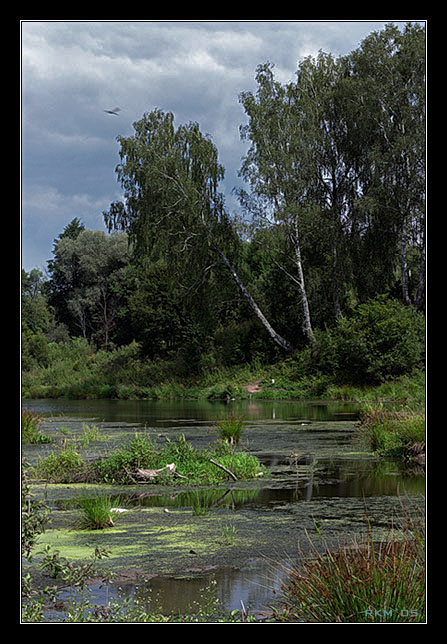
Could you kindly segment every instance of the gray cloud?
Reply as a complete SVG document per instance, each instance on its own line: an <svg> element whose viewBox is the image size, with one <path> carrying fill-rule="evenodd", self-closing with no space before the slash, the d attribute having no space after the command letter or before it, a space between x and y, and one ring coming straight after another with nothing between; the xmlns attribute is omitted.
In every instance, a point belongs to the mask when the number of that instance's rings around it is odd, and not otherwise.
<svg viewBox="0 0 447 644"><path fill-rule="evenodd" d="M119 158L118 135L128 136L133 133L132 123L156 107L173 112L177 123L197 121L204 132L210 134L219 150L221 161L227 170L224 188L229 206L236 206L230 190L239 182L237 172L247 145L239 141L239 126L245 119L238 97L240 92L255 89L254 75L257 65L267 61L274 62L277 79L283 82L293 79L299 60L322 49L337 55L342 55L355 48L368 33L382 28L388 22L330 22L206 21L102 22L24 21L22 28L22 264L28 270L34 266L44 267L51 256L52 242L74 216L80 217L87 227L99 229L103 228L101 212L121 194L114 170ZM118 105L123 109L118 117L102 112Z"/></svg>

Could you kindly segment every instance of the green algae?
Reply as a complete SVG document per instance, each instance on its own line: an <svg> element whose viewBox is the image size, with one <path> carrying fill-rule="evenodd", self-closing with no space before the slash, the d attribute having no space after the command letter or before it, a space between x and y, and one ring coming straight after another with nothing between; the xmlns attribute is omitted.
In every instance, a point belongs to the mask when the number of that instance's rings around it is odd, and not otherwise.
<svg viewBox="0 0 447 644"><path fill-rule="evenodd" d="M77 561L89 560L96 546L109 548L109 557L99 564L122 575L133 570L144 576L194 574L199 571L229 567L242 569L253 558L279 561L297 556L298 544L308 544L310 536L316 543L348 541L354 535L363 534L368 524L378 540L384 540L402 515L402 504L399 493L408 494L407 503L423 505L423 476L406 477L396 464L383 464L359 444L356 423L352 421L326 421L297 417L294 421L277 418L246 421L240 449L257 456L269 470L270 478L201 488L186 485L181 492L173 486L157 484L123 486L79 484L37 484L32 486L33 494L47 501L51 509L52 528L40 536L38 549L48 544L64 557ZM73 504L80 490L95 490L124 499L124 512L119 515L115 526L103 530L83 531L74 529L77 513ZM183 433L194 446L201 449L217 439L209 421L189 423L184 420L146 431L160 444ZM113 448L135 433L135 427L102 422L101 426L110 442L88 444L83 455L92 458ZM192 495L210 493L209 506L204 516L193 515ZM28 450L36 458L50 448L43 445ZM232 530L233 539L225 539L225 530ZM75 431L74 419L69 429Z"/></svg>
<svg viewBox="0 0 447 644"><path fill-rule="evenodd" d="M175 574L193 567L200 569L224 565L241 566L253 556L270 558L293 557L297 551L297 543L306 541L308 535L320 536L334 543L365 531L367 523L378 540L383 539L402 514L400 499L396 497L378 497L369 499L327 499L308 502L284 503L273 511L255 508L238 510L218 509L205 516L194 516L190 509L177 509L167 512L160 507L134 509L121 514L116 526L102 530L86 531L61 526L74 518L72 512L61 512L58 521L60 527L46 531L39 539L39 546L49 545L60 552L61 556L78 561L89 558L95 547L107 547L110 555L103 565L114 570L137 568L143 575ZM225 532L229 527L235 532L231 545L225 537ZM422 503L416 497L412 502Z"/></svg>

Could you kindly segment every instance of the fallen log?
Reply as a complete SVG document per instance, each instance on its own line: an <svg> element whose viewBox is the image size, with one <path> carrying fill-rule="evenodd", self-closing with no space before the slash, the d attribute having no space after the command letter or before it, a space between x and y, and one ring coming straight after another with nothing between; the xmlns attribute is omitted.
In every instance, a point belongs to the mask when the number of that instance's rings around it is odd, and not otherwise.
<svg viewBox="0 0 447 644"><path fill-rule="evenodd" d="M209 459L211 463L218 467L227 473L233 480L237 481L237 477L228 469L216 461L212 459Z"/></svg>
<svg viewBox="0 0 447 644"><path fill-rule="evenodd" d="M134 475L136 477L144 480L148 480L164 474L171 474L175 477L184 479L188 478L176 472L176 467L175 463L171 463L162 468L158 469L151 469L137 468Z"/></svg>

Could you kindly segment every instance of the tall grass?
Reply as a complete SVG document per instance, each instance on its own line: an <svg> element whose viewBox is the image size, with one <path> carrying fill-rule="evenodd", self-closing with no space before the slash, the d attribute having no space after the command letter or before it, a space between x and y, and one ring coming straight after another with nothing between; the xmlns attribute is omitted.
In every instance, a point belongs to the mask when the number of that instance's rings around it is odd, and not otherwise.
<svg viewBox="0 0 447 644"><path fill-rule="evenodd" d="M243 429L243 419L239 417L233 415L231 417L216 423L218 430L220 438L232 444L238 444L240 441Z"/></svg>
<svg viewBox="0 0 447 644"><path fill-rule="evenodd" d="M113 503L119 506L119 500L115 499L114 503L111 496L106 494L92 493L86 493L78 496L78 503L81 513L77 523L78 529L95 530L114 526L114 522L118 514L113 507Z"/></svg>
<svg viewBox="0 0 447 644"><path fill-rule="evenodd" d="M425 449L425 412L421 411L402 410L398 411L384 409L382 406L367 408L362 415L360 429L361 433L368 441L371 448L380 455L395 457L411 458L415 454L422 453Z"/></svg>
<svg viewBox="0 0 447 644"><path fill-rule="evenodd" d="M42 420L36 413L26 410L22 410L21 417L21 428L22 444L32 444L47 443L51 442L51 438L47 436L40 431L40 425Z"/></svg>
<svg viewBox="0 0 447 644"><path fill-rule="evenodd" d="M425 620L425 549L424 526L421 518L413 519L407 514L399 534L392 532L390 539L383 543L375 543L369 529L366 537L359 543L355 540L347 547L340 546L335 551L326 546L323 554L315 550L314 557L292 568L282 586L282 599L287 620L324 623L420 622Z"/></svg>

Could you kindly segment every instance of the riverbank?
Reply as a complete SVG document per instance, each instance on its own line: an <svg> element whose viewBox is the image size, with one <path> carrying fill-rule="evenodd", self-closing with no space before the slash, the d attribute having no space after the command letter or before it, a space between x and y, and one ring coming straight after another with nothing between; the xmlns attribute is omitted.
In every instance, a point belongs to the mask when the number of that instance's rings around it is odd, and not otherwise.
<svg viewBox="0 0 447 644"><path fill-rule="evenodd" d="M203 368L199 374L187 377L177 374L173 363L168 361L145 361L140 358L138 347L135 343L108 353L101 351L95 353L87 343L73 341L71 345L62 347L56 345L52 347L54 354L48 366L38 366L22 374L22 398L29 399L61 398L76 400L103 399L136 400L239 400L249 399L280 400L321 399L367 402L390 402L403 406L423 408L425 399L425 375L422 369L400 377L388 378L379 383L361 385L343 381L340 375L324 373L309 365L303 356L294 356L273 364L254 363L225 367L211 364Z"/></svg>

